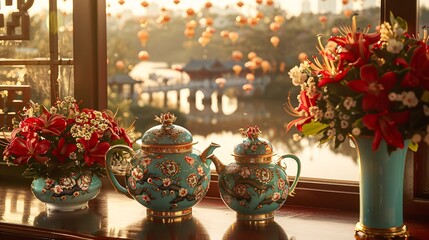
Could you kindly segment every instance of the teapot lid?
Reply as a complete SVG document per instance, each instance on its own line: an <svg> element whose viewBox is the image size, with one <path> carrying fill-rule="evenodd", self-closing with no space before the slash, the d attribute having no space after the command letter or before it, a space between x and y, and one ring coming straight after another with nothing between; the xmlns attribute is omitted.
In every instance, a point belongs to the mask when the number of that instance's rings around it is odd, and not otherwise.
<svg viewBox="0 0 429 240"><path fill-rule="evenodd" d="M256 162L271 162L271 157L275 155L273 151L272 144L267 140L263 138L259 138L259 136L262 132L260 130L257 126L248 126L246 130L242 129L244 128L239 129L242 135L246 137L239 143L235 145L234 149L233 154L236 158L236 160L240 160L242 158L250 158L255 159Z"/></svg>
<svg viewBox="0 0 429 240"><path fill-rule="evenodd" d="M155 115L155 120L162 124L153 127L148 130L143 134L142 139L142 149L149 152L166 153L175 153L184 152L192 150L193 138L190 132L184 127L173 124L177 118L174 114L169 112L165 113L161 113L159 117Z"/></svg>

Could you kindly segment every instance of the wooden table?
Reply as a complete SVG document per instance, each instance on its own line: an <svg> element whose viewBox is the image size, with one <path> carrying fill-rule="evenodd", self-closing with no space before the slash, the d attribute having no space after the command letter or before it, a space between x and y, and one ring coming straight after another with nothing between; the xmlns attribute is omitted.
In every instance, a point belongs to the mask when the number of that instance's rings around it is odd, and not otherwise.
<svg viewBox="0 0 429 240"><path fill-rule="evenodd" d="M205 199L193 208L192 219L176 223L163 223L151 221L146 215L146 208L135 201L115 192L106 182L97 198L89 202L89 209L70 213L54 213L46 212L44 204L35 198L30 191L30 186L25 184L6 182L3 179L0 183L0 239L109 239L113 238L136 239L154 239L159 240L170 239L229 240L235 239L256 240L260 239L269 240L285 239L294 240L341 240L354 239L354 227L358 219L358 213L335 210L309 208L293 206L285 206L276 213L274 221L263 225L249 225L236 221L236 214L225 206L220 199ZM414 240L429 239L429 215L427 220L421 221L406 220L405 222L409 228Z"/></svg>

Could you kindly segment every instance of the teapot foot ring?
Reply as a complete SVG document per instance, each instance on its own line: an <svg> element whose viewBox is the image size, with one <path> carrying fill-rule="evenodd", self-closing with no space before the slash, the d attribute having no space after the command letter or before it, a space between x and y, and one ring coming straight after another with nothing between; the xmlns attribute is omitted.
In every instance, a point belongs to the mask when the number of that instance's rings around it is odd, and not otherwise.
<svg viewBox="0 0 429 240"><path fill-rule="evenodd" d="M237 213L237 220L240 221L257 224L263 224L268 223L274 221L274 212L269 212L271 213L261 214L243 214Z"/></svg>
<svg viewBox="0 0 429 240"><path fill-rule="evenodd" d="M188 220L192 218L192 208L176 211L156 211L148 209L147 210L147 214L150 219L154 221L159 221L167 223L174 222L179 222Z"/></svg>

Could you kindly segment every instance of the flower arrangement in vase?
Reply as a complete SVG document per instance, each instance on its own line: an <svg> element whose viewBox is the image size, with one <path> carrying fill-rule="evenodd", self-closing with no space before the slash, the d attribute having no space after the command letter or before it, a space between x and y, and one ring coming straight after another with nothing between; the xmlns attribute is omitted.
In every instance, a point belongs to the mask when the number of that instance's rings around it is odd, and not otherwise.
<svg viewBox="0 0 429 240"><path fill-rule="evenodd" d="M64 207L58 207L58 203L64 203L69 206L64 209L69 210L84 207L89 199L95 197L99 192L101 185L99 178L105 175L105 164L104 155L111 146L121 144L131 146L132 142L126 130L118 125L113 113L109 111L99 111L87 108L80 110L74 98L65 96L64 100L59 100L49 109L34 102L20 114L20 121L16 121L13 131L3 154L4 160L10 163L26 166L22 176L29 178L34 178L32 185L32 190L35 196L44 202L49 203L48 208L60 210Z"/></svg>
<svg viewBox="0 0 429 240"><path fill-rule="evenodd" d="M341 36L331 36L327 45L323 45L320 36L318 49L322 60L315 57L313 61L307 60L291 69L289 73L293 84L301 88L298 98L299 105L293 108L290 98L284 110L297 117L287 124L287 132L294 126L303 134L294 134L294 139L299 139L303 136L315 135L321 144L333 141L335 149L342 144L349 135L355 142L358 150L360 175L360 222L356 224L355 235L363 234L367 237L408 237L409 233L403 222L403 185L405 160L407 149L417 151L418 144L422 142L429 144L429 52L427 30L420 39L407 33L407 22L391 13L390 22L382 23L378 32L369 33L369 27L358 30L355 15L351 26L340 28Z"/></svg>

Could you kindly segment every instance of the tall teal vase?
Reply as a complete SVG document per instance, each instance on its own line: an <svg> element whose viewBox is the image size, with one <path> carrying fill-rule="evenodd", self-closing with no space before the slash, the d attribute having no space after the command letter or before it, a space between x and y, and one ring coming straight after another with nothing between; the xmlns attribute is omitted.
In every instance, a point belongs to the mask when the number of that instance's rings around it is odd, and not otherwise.
<svg viewBox="0 0 429 240"><path fill-rule="evenodd" d="M406 227L403 223L403 192L404 172L408 141L405 142L403 149L398 149L388 154L386 142L383 140L376 151L372 151L372 146L373 138L367 137L359 137L355 139L357 144L359 157L360 185L360 214L359 223L357 223L355 233L365 235L369 237L384 237L388 238L393 236L408 237L408 231Z"/></svg>

